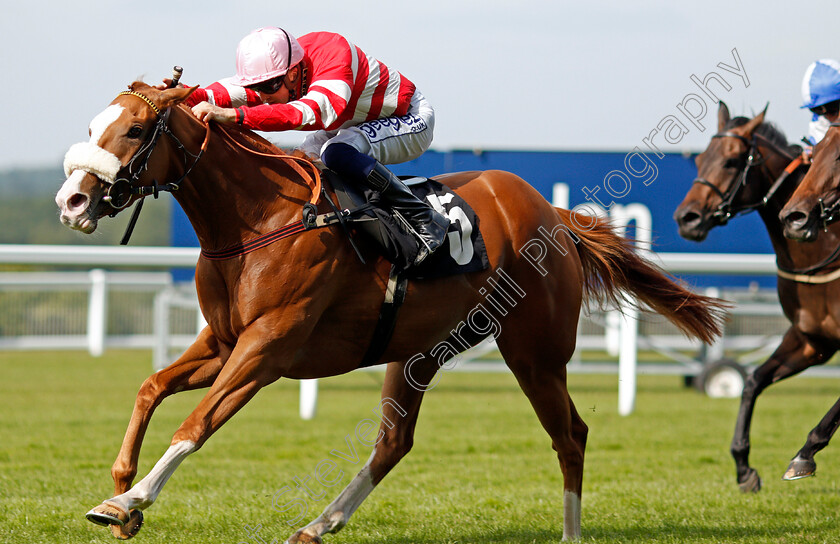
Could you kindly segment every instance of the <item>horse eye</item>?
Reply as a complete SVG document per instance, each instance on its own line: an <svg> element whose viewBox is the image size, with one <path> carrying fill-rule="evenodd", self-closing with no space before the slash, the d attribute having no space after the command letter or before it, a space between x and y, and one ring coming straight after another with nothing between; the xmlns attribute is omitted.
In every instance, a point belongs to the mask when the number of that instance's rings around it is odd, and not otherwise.
<svg viewBox="0 0 840 544"><path fill-rule="evenodd" d="M137 125L135 125L130 128L127 134L128 137L134 139L139 138L142 133L142 127Z"/></svg>
<svg viewBox="0 0 840 544"><path fill-rule="evenodd" d="M725 161L724 166L724 167L729 168L738 168L740 165L740 159L736 158L730 158Z"/></svg>

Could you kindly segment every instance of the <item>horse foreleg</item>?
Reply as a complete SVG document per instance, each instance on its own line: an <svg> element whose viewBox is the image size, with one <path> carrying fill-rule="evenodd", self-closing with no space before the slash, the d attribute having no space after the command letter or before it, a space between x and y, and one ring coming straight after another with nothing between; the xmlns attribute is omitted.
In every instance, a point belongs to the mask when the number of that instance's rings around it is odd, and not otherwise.
<svg viewBox="0 0 840 544"><path fill-rule="evenodd" d="M383 478L411 450L415 427L423 395L440 367L432 357L425 357L409 367L401 363L390 363L387 368L380 406L382 420L373 451L366 464L334 501L315 519L288 539L286 544L321 542L321 536L338 531L345 526L352 515Z"/></svg>
<svg viewBox="0 0 840 544"><path fill-rule="evenodd" d="M272 339L271 330L264 327L251 326L240 338L236 347L223 365L210 389L197 407L176 432L168 449L146 477L126 491L106 501L88 513L88 519L96 523L121 526L128 522L130 513L134 510L144 510L154 502L165 484L183 460L190 454L199 449L208 438L243 406L264 386L279 378L279 367L264 365L267 348ZM284 352L276 355L290 356L290 353Z"/></svg>
<svg viewBox="0 0 840 544"><path fill-rule="evenodd" d="M815 454L826 447L840 424L840 398L828 412L814 429L810 432L804 445L791 462L783 477L784 480L795 480L815 475L816 465L814 458Z"/></svg>
<svg viewBox="0 0 840 544"><path fill-rule="evenodd" d="M210 386L218 375L229 353L227 349L220 345L208 328L205 328L194 342L177 361L147 378L141 386L136 398L134 407L122 445L111 471L115 486L115 495L122 494L130 488L136 473L140 450L145 433L154 411L166 397L181 391L197 389Z"/></svg>
<svg viewBox="0 0 840 544"><path fill-rule="evenodd" d="M781 343L768 360L757 368L746 380L743 391L731 447L731 453L735 461L737 481L742 492L758 492L761 487L761 480L756 470L749 465L750 442L749 438L751 422L756 400L759 394L770 385L796 374L811 366L825 362L831 354L816 349L808 343L797 329L791 327L785 334Z"/></svg>

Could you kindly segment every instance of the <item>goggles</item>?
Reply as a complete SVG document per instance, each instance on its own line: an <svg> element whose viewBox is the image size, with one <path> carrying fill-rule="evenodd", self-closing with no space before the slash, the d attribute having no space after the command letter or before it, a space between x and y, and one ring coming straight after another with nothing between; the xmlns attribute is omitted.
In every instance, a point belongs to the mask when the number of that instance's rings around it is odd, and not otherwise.
<svg viewBox="0 0 840 544"><path fill-rule="evenodd" d="M836 115L840 110L840 100L836 100L831 102L818 106L808 109L813 113L820 116L831 115Z"/></svg>
<svg viewBox="0 0 840 544"><path fill-rule="evenodd" d="M284 85L285 74L262 82L247 86L247 88L260 93L267 94L274 94Z"/></svg>

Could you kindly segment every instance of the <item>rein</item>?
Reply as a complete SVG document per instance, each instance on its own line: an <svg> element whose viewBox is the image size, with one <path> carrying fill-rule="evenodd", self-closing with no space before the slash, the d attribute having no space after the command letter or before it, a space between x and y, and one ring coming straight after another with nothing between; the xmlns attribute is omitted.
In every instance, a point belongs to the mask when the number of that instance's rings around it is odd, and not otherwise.
<svg viewBox="0 0 840 544"><path fill-rule="evenodd" d="M249 153L257 156L280 159L285 161L304 179L308 182L311 179L312 195L309 202L314 205L318 202L321 192L322 183L320 171L316 165L311 161L305 158L282 153L267 153L254 150L243 145L234 138L223 125L217 125L229 142L234 144L245 151ZM311 168L312 174L311 178L306 173L300 165L302 164Z"/></svg>
<svg viewBox="0 0 840 544"><path fill-rule="evenodd" d="M316 205L322 194L327 201L332 204L322 187L322 180L320 170L312 161L301 157L279 153L267 153L254 150L243 145L232 136L223 125L218 125L221 132L227 140L248 153L262 157L276 158L286 161L301 177L312 185L312 196L307 204L303 208L303 219L257 237L227 249L215 251L201 249L201 255L205 258L211 260L225 260L241 256L265 247L284 238L298 234L310 229L323 227L338 222L346 229L345 222L349 217L349 210L340 211L333 206L335 213L318 215ZM313 175L308 176L301 164L311 167ZM361 256L354 244L357 254Z"/></svg>
<svg viewBox="0 0 840 544"><path fill-rule="evenodd" d="M317 209L312 203L308 203L303 206L302 219L275 230L259 236L250 240L222 250L213 251L201 249L201 256L209 260L225 260L242 256L265 247L279 240L313 229L339 224L347 234L348 240L363 264L365 264L365 260L349 232L349 223L358 221L371 220L362 216L373 207L369 204L352 209L340 210L331 200L323 188L322 195L324 199L332 207L333 212L322 214L317 214Z"/></svg>

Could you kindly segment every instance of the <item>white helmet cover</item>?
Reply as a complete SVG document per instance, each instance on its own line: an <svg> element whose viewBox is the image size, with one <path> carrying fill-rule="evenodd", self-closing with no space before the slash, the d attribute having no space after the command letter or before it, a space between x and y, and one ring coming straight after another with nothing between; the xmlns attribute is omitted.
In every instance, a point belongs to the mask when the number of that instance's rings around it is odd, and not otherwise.
<svg viewBox="0 0 840 544"><path fill-rule="evenodd" d="M802 86L803 108L814 108L840 99L840 62L832 59L822 59L810 64L803 78Z"/></svg>

